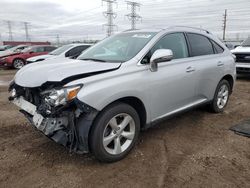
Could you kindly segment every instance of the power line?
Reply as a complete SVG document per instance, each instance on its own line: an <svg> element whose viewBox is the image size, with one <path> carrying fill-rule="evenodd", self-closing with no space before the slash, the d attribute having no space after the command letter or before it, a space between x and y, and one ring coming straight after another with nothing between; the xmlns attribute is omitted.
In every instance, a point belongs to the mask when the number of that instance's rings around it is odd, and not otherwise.
<svg viewBox="0 0 250 188"><path fill-rule="evenodd" d="M223 18L223 40L225 40L226 29L227 23L227 9L225 9L225 12L223 16L224 20Z"/></svg>
<svg viewBox="0 0 250 188"><path fill-rule="evenodd" d="M131 13L126 15L131 22L131 30L135 30L136 28L136 22L141 19L142 19L142 17L136 13L136 10L138 7L139 9L141 4L133 1L126 1L128 6L132 7L131 8Z"/></svg>
<svg viewBox="0 0 250 188"><path fill-rule="evenodd" d="M111 36L113 34L114 28L114 27L118 27L114 24L114 20L117 16L117 15L113 10L113 4L116 3L116 0L102 0L102 2L106 2L107 4L107 11L103 12L103 14L107 19L107 24L103 24L105 25L103 26L107 28L107 36Z"/></svg>

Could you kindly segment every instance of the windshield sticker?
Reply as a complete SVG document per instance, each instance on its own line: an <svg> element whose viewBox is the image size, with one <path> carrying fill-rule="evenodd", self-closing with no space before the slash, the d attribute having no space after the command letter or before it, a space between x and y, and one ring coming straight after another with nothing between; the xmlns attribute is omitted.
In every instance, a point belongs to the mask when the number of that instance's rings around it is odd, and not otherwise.
<svg viewBox="0 0 250 188"><path fill-rule="evenodd" d="M147 38L147 39L151 37L151 35L149 34L136 34L131 37L138 38Z"/></svg>

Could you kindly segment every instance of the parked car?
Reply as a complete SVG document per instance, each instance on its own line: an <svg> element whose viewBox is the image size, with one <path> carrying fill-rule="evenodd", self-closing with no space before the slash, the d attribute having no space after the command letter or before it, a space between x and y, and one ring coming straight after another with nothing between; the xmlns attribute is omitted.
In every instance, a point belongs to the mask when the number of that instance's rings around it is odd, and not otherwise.
<svg viewBox="0 0 250 188"><path fill-rule="evenodd" d="M238 74L250 74L250 38L247 38L241 45L230 51L236 56L236 69Z"/></svg>
<svg viewBox="0 0 250 188"><path fill-rule="evenodd" d="M9 50L1 51L0 52L0 58L6 57L10 55L17 54L19 53L26 48L30 46L28 45L19 45L14 47L7 49Z"/></svg>
<svg viewBox="0 0 250 188"><path fill-rule="evenodd" d="M8 49L14 47L10 45L2 45L4 46L0 46L0 51L4 51Z"/></svg>
<svg viewBox="0 0 250 188"><path fill-rule="evenodd" d="M27 59L27 64L41 61L46 60L58 58L63 58L67 57L73 59L77 58L81 53L92 45L93 44L83 44L79 43L77 44L71 44L65 45L56 49L48 54L46 55L42 55L34 57Z"/></svg>
<svg viewBox="0 0 250 188"><path fill-rule="evenodd" d="M28 48L27 48L20 52L20 53L8 56L1 59L0 60L2 62L3 66L8 67L12 67L16 69L19 69L23 67L26 63L26 59L40 55L47 54L55 49L55 47L54 46L44 45L35 45L37 46L32 46Z"/></svg>
<svg viewBox="0 0 250 188"><path fill-rule="evenodd" d="M98 160L106 162L112 162L120 160L126 156L134 146L138 138L140 130L146 129L156 123L173 115L199 105L208 104L212 111L218 113L223 111L233 90L236 72L234 59L231 53L223 43L207 31L186 27L170 27L163 30L140 30L124 32L105 39L82 53L76 60L66 59L59 66L55 63L45 63L39 62L33 65L28 65L18 71L9 87L10 95L9 100L16 104L35 127L56 142L61 144L78 153L85 153L91 151Z"/></svg>

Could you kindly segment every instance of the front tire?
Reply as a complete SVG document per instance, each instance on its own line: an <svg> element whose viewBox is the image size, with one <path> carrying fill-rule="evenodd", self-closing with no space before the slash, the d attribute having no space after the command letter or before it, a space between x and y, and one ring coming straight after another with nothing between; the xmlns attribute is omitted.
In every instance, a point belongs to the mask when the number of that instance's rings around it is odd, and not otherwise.
<svg viewBox="0 0 250 188"><path fill-rule="evenodd" d="M20 69L25 65L25 61L22 59L14 59L13 63L13 67L16 69Z"/></svg>
<svg viewBox="0 0 250 188"><path fill-rule="evenodd" d="M210 109L215 113L219 113L223 112L225 108L227 105L229 99L230 93L231 88L229 82L226 80L221 80L218 85L215 93L214 98L210 106Z"/></svg>
<svg viewBox="0 0 250 188"><path fill-rule="evenodd" d="M138 115L135 109L129 105L122 103L114 103L102 111L98 116L94 123L93 127L91 131L90 140L90 147L92 152L96 159L103 162L115 162L120 160L124 158L130 151L134 146L138 138L140 129L140 120Z"/></svg>

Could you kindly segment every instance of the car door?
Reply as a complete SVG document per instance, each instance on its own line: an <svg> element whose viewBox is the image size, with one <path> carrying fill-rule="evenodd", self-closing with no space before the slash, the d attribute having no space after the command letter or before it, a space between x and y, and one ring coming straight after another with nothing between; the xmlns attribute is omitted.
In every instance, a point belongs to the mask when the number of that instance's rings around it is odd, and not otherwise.
<svg viewBox="0 0 250 188"><path fill-rule="evenodd" d="M149 61L151 55L158 49L171 49L174 55L173 60L167 62L163 62L158 64L158 71L154 72L149 71L148 75L149 85L149 89L148 96L151 109L151 118L153 121L165 116L171 115L171 114L189 107L194 102L195 88L195 68L192 61L190 61L188 49L184 33L172 33L166 35L158 41L155 45L145 57L143 61Z"/></svg>
<svg viewBox="0 0 250 188"><path fill-rule="evenodd" d="M196 90L196 100L211 100L213 97L216 88L219 81L223 76L224 69L223 69L225 61L227 57L221 55L223 52L223 48L207 37L203 35L194 33L187 33L187 37L190 45L190 49L193 62L196 69L196 82L197 82L195 90Z"/></svg>

